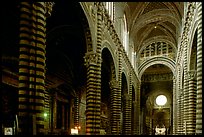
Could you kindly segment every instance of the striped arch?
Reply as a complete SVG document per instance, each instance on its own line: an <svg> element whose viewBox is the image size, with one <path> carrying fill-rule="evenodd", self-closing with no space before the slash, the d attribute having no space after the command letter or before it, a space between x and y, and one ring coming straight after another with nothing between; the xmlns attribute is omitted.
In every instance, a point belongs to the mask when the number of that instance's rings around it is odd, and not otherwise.
<svg viewBox="0 0 204 137"><path fill-rule="evenodd" d="M191 60L190 62L191 58L191 54L193 46L192 48L193 45L194 37L196 34L197 36L196 31L198 27L198 20L196 20L193 24L193 26L191 30L189 36L190 36L189 39L188 48L187 55L188 53L187 60L188 60L187 63L188 63L187 66L188 70L190 70Z"/></svg>
<svg viewBox="0 0 204 137"><path fill-rule="evenodd" d="M103 41L102 44L101 51L103 52L104 49L107 48L112 58L112 59L110 63L111 63L111 67L112 79L118 79L117 76L118 76L116 70L117 66L116 68L116 61L115 63L116 60L114 56L114 52L112 48L111 49L111 44L107 41Z"/></svg>
<svg viewBox="0 0 204 137"><path fill-rule="evenodd" d="M138 69L138 75L140 80L141 78L141 77L145 70L149 67L155 64L162 64L170 68L174 76L175 74L175 61L172 60L172 59L165 57L153 57L149 59L141 64Z"/></svg>
<svg viewBox="0 0 204 137"><path fill-rule="evenodd" d="M84 14L86 18L83 19L83 23L82 23L84 27L86 41L87 47L87 52L95 51L96 50L96 46L93 47L93 45L96 45L96 39L91 39L95 37L95 33L92 32L96 32L94 30L95 27L92 25L95 24L93 21L91 16L93 15L89 14L90 13L89 9L90 10L88 6L87 7L86 3L82 2L79 2L83 11ZM94 10L93 6L92 7Z"/></svg>
<svg viewBox="0 0 204 137"><path fill-rule="evenodd" d="M101 68L101 106L101 111L105 109L103 108L107 108L108 113L107 114L107 118L109 122L109 124L106 124L105 128L110 127L109 129L106 129L107 134L117 134L117 128L118 118L115 116L120 114L120 112L118 109L118 105L120 105L120 102L117 100L118 96L118 87L119 89L118 83L116 79L116 69L114 60L113 51L109 43L110 42L104 41L106 42L102 42L102 44L101 51L102 51L101 55L102 59ZM103 118L101 121L102 126L104 123Z"/></svg>
<svg viewBox="0 0 204 137"><path fill-rule="evenodd" d="M129 77L128 73L125 68L122 68L121 78L122 76L123 72L127 82L128 87L127 85L128 91L127 91L129 95L129 82L130 84L129 80L128 75Z"/></svg>

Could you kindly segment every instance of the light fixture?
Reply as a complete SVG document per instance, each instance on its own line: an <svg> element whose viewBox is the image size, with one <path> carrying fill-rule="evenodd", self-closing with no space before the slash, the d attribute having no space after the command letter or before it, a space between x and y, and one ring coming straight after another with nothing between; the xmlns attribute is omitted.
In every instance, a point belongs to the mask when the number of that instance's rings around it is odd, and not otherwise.
<svg viewBox="0 0 204 137"><path fill-rule="evenodd" d="M80 130L82 128L79 126L75 126L75 130L76 129Z"/></svg>
<svg viewBox="0 0 204 137"><path fill-rule="evenodd" d="M154 24L153 22L154 25L155 30L156 29L158 25L158 23L156 22Z"/></svg>
<svg viewBox="0 0 204 137"><path fill-rule="evenodd" d="M44 113L44 117L46 118L48 114L46 113Z"/></svg>
<svg viewBox="0 0 204 137"><path fill-rule="evenodd" d="M162 95L158 95L160 96L157 96L156 100L156 104L160 106L162 106L166 104L167 100L166 96Z"/></svg>

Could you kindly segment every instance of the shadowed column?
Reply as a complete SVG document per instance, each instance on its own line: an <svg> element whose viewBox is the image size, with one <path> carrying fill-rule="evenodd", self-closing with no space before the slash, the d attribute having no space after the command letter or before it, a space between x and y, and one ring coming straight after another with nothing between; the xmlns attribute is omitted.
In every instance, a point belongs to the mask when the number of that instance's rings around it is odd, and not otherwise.
<svg viewBox="0 0 204 137"><path fill-rule="evenodd" d="M52 8L53 3L39 2L21 2L20 7L20 40L19 44L20 48L19 57L19 110L18 114L19 124L19 134L44 134L44 112L45 87L45 62L46 56L45 58L46 36L46 16L49 16Z"/></svg>

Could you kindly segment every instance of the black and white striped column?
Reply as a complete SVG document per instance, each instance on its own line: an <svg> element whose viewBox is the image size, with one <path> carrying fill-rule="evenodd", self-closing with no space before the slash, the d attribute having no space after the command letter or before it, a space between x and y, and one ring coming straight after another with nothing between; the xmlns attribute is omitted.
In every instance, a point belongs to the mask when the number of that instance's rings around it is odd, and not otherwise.
<svg viewBox="0 0 204 137"><path fill-rule="evenodd" d="M123 130L123 135L128 135L130 131L131 127L129 127L130 122L131 124L130 117L129 112L130 112L129 108L130 104L130 98L131 98L129 94L127 93L125 93L123 97L124 97L123 102L123 126L122 124Z"/></svg>
<svg viewBox="0 0 204 137"><path fill-rule="evenodd" d="M53 3L39 2L20 2L20 40L19 44L20 48L19 57L19 105L18 110L19 110L18 114L19 126L19 134L44 134L44 117L45 109L44 111L45 87L45 62L46 56L45 58L46 36L46 16L49 15L52 8Z"/></svg>
<svg viewBox="0 0 204 137"><path fill-rule="evenodd" d="M119 89L118 80L117 82L114 78L114 80L111 80L109 84L110 84L111 94L111 124L110 122L111 126L111 133L112 135L116 135L118 134L120 118L120 102L121 104L120 99L120 94L117 93L119 93Z"/></svg>
<svg viewBox="0 0 204 137"><path fill-rule="evenodd" d="M77 128L79 127L79 100L78 93L74 98L74 127L78 127Z"/></svg>
<svg viewBox="0 0 204 137"><path fill-rule="evenodd" d="M176 129L177 129L176 123L178 122L177 119L177 105L176 90L176 78L177 77L173 76L173 135L177 134L176 133Z"/></svg>
<svg viewBox="0 0 204 137"><path fill-rule="evenodd" d="M131 131L132 125L131 127L132 123L132 118L131 114L133 113L131 113L132 107L132 72L130 72L129 75L129 86L128 99L126 103L127 103L127 112L126 123L125 127L126 125L125 129L126 129L125 133L126 131L126 135L131 135Z"/></svg>
<svg viewBox="0 0 204 137"><path fill-rule="evenodd" d="M187 134L190 135L195 135L196 119L196 76L195 78L196 74L194 70L190 70L192 71L188 71L189 79L189 107L188 111L189 115L187 128Z"/></svg>
<svg viewBox="0 0 204 137"><path fill-rule="evenodd" d="M179 126L181 122L180 115L180 92L181 78L180 69L180 65L178 65L177 68L178 69L176 79L177 83L176 81L176 105L177 103L176 108L176 115L177 119L176 124L176 135L178 135L180 130Z"/></svg>
<svg viewBox="0 0 204 137"><path fill-rule="evenodd" d="M140 95L141 91L140 92L141 88L141 82L138 82L137 85L137 92L136 97L137 101L136 99L137 103L137 105L136 114L137 112L136 116L137 120L136 118L137 124L137 135L140 135L141 133L141 129L140 131L141 125L141 121L140 117L141 113L140 106L140 97L141 93Z"/></svg>
<svg viewBox="0 0 204 137"><path fill-rule="evenodd" d="M101 59L100 59L98 54L97 53L89 52L90 53L86 53L85 59L87 70L87 83L86 102L86 134L89 135L95 135L100 134L100 124L101 106L101 70L100 65Z"/></svg>
<svg viewBox="0 0 204 137"><path fill-rule="evenodd" d="M97 4L98 11L97 9L97 40L96 53L92 51L85 54L85 60L87 68L87 84L86 103L86 134L89 135L98 135L100 134L101 112L101 65L102 61L101 56L101 52L102 32L102 4L103 3L99 2Z"/></svg>
<svg viewBox="0 0 204 137"><path fill-rule="evenodd" d="M197 36L197 96L197 100L196 105L197 103L196 110L196 134L201 135L202 133L202 2L197 2L197 5L196 5L198 12L198 24L197 33L198 31Z"/></svg>
<svg viewBox="0 0 204 137"><path fill-rule="evenodd" d="M184 92L183 94L183 89L180 89L180 123L179 128L180 128L179 132L180 130L179 135L185 134L184 133L185 128L184 125L184 94L183 96Z"/></svg>
<svg viewBox="0 0 204 137"><path fill-rule="evenodd" d="M122 85L122 48L121 50L122 46L123 45L117 45L119 46L118 51L118 62L119 68L118 66L119 70L118 79L119 87L118 96L118 100L120 103L119 107L120 111L119 109L120 113L120 120L118 124L118 134L122 134L122 128L120 127L122 127L121 123L122 125L121 117L122 111L121 113L122 109L121 102L122 101L121 97Z"/></svg>
<svg viewBox="0 0 204 137"><path fill-rule="evenodd" d="M187 46L188 40L186 36L188 34L185 34L184 43L184 67L183 65L184 69L184 80L183 95L183 102L184 100L183 105L184 106L183 110L184 114L183 112L183 121L184 119L183 123L184 131L183 129L183 134L187 134L186 130L186 126L188 123L188 107L189 103L188 96L189 96L188 89L188 80L187 65Z"/></svg>
<svg viewBox="0 0 204 137"><path fill-rule="evenodd" d="M138 116L137 112L138 114L137 109L137 102L135 101L132 102L133 106L132 104L133 108L132 109L133 113L132 118L134 121L132 121L132 125L133 123L132 128L133 126L132 133L133 135L137 135L138 134L137 131L137 114Z"/></svg>

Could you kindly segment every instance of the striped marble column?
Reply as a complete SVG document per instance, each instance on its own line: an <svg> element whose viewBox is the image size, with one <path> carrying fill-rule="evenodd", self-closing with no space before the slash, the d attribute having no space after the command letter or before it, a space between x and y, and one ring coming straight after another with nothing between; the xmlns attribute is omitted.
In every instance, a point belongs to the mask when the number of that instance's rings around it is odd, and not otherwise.
<svg viewBox="0 0 204 137"><path fill-rule="evenodd" d="M137 109L137 102L136 101L133 101L132 105L133 103L133 109L132 107L133 112L132 119L135 121L132 121L132 125L133 123L132 128L133 126L132 133L133 135L137 135L138 134L137 131L137 119L138 121L137 116L137 112L138 114Z"/></svg>
<svg viewBox="0 0 204 137"><path fill-rule="evenodd" d="M132 72L130 72L129 75L129 90L128 95L129 97L126 103L127 103L127 115L126 120L127 124L126 122L126 129L125 127L126 131L126 135L131 135L132 116L131 117L132 112L131 114L132 106Z"/></svg>
<svg viewBox="0 0 204 137"><path fill-rule="evenodd" d="M49 121L50 123L51 116L50 111L51 113L50 108L50 104L51 106L50 102L51 98L48 90L46 89L45 88L44 97L44 116L45 120L44 118L44 124L45 134L49 134L48 133L51 127L49 125Z"/></svg>
<svg viewBox="0 0 204 137"><path fill-rule="evenodd" d="M120 108L120 120L118 124L118 134L122 134L122 128L120 127L122 127L121 123L122 125L121 116L122 111L121 113L122 110L121 107L122 109L121 105L121 101L122 101L121 97L122 83L122 51L121 47L123 46L121 45L117 45L120 46L122 46L120 47L118 49L118 67L119 71L118 76L119 90L119 94L118 92L119 97L117 98L120 100L118 100L120 103L119 110Z"/></svg>
<svg viewBox="0 0 204 137"><path fill-rule="evenodd" d="M118 134L119 127L118 123L120 122L120 104L121 102L119 97L120 97L119 93L119 89L118 80L117 82L114 78L114 80L111 80L109 84L110 84L111 94L111 124L110 122L111 126L111 134L116 135Z"/></svg>
<svg viewBox="0 0 204 137"><path fill-rule="evenodd" d="M25 134L29 135L34 134L44 134L44 115L45 109L44 111L45 87L45 62L46 56L45 58L46 36L46 16L50 14L52 7L53 3L39 2L20 2L20 40L19 44L20 48L19 57L19 103L18 110L19 130L19 134Z"/></svg>
<svg viewBox="0 0 204 137"><path fill-rule="evenodd" d="M177 134L176 133L176 128L177 130L176 123L178 122L177 119L177 105L176 90L176 79L174 75L173 78L173 135Z"/></svg>
<svg viewBox="0 0 204 137"><path fill-rule="evenodd" d="M189 109L188 111L189 115L187 129L187 134L190 135L195 135L196 119L196 74L194 70L192 70L188 72L189 76Z"/></svg>
<svg viewBox="0 0 204 137"><path fill-rule="evenodd" d="M183 63L184 61L184 67L183 65L184 69L184 83L183 94L184 92L183 97L183 102L184 100L183 105L184 106L183 110L184 114L183 112L183 121L184 119L183 123L183 127L184 127L183 133L186 134L186 130L185 125L189 124L188 123L188 107L189 103L188 96L189 96L188 89L188 80L187 65L187 46L188 40L186 36L185 35L184 41L184 59ZM184 34L186 35L188 34Z"/></svg>
<svg viewBox="0 0 204 137"><path fill-rule="evenodd" d="M141 82L138 82L137 85L137 92L136 96L137 102L137 110L136 108L137 114L137 118L136 116L137 120L136 118L137 124L137 135L140 135L141 133L140 129L141 123L140 114L141 116L140 103L140 94L141 96L140 92L141 94L140 88L141 90Z"/></svg>
<svg viewBox="0 0 204 137"><path fill-rule="evenodd" d="M180 71L180 66L178 66L178 69L176 79L176 104L177 102L176 109L177 110L176 115L177 119L176 124L176 135L178 135L180 130L179 127L181 118L180 120L180 87L181 83L180 85L181 81L181 77L179 76L181 76Z"/></svg>
<svg viewBox="0 0 204 137"><path fill-rule="evenodd" d="M198 2L196 6L197 6L198 14L198 20L197 18L198 22L197 35L197 96L197 100L196 105L197 103L196 110L196 134L202 134L202 2Z"/></svg>
<svg viewBox="0 0 204 137"><path fill-rule="evenodd" d="M178 106L176 107L178 108L177 111L178 109L177 114L177 120L178 118L177 125L177 135L180 135L181 129L181 97L179 94L177 102Z"/></svg>
<svg viewBox="0 0 204 137"><path fill-rule="evenodd" d="M77 127L78 129L79 123L79 100L78 93L74 99L74 127Z"/></svg>
<svg viewBox="0 0 204 137"><path fill-rule="evenodd" d="M89 52L85 54L85 59L87 70L87 82L86 101L86 134L89 135L96 135L100 133L100 124L101 106L101 70L100 65L101 59L97 53Z"/></svg>
<svg viewBox="0 0 204 137"><path fill-rule="evenodd" d="M87 83L86 102L86 134L89 135L99 135L100 133L101 113L101 65L102 61L101 54L102 31L102 2L98 2L96 3L97 7L97 29L96 36L97 40L96 51L97 52L91 51L87 53L86 52L85 59L87 70Z"/></svg>
<svg viewBox="0 0 204 137"><path fill-rule="evenodd" d="M180 130L179 135L185 134L184 133L184 128L185 130L184 123L184 100L183 89L180 89L180 122L179 129L180 127L179 132Z"/></svg>
<svg viewBox="0 0 204 137"><path fill-rule="evenodd" d="M129 135L129 133L131 129L132 128L128 126L131 124L129 112L130 112L129 105L130 107L130 95L126 93L124 96L124 98L123 102L124 100L123 105L123 135Z"/></svg>

